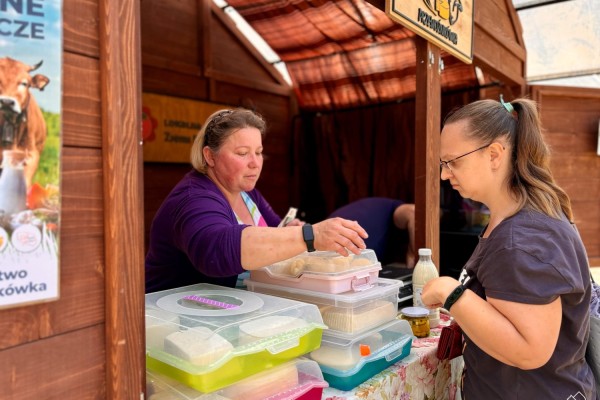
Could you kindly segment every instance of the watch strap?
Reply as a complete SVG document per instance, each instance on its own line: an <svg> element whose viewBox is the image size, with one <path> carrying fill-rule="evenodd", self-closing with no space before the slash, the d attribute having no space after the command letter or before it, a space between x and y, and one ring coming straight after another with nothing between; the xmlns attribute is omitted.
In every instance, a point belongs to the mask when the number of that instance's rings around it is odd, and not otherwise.
<svg viewBox="0 0 600 400"><path fill-rule="evenodd" d="M309 252L313 252L315 251L314 242L314 233L313 228L311 224L304 224L303 226L302 224L302 229L303 239L306 244L308 253Z"/></svg>
<svg viewBox="0 0 600 400"><path fill-rule="evenodd" d="M448 311L450 311L450 309L462 295L466 289L466 287L461 284L461 285L457 286L448 296L444 304L443 308L447 310Z"/></svg>

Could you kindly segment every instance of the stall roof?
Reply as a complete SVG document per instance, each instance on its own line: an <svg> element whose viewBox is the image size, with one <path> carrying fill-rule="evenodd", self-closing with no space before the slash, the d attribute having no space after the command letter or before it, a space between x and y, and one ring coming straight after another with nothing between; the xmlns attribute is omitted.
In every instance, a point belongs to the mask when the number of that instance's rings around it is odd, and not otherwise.
<svg viewBox="0 0 600 400"><path fill-rule="evenodd" d="M322 0L305 1L295 0L227 0L228 5L234 8L268 44L286 65L301 108L317 110L336 109L396 101L400 99L414 97L416 89L415 72L416 52L413 33L394 22L380 9L365 1L349 0L326 1ZM466 64L443 52L444 72L441 76L442 90L479 86L488 83L485 76L476 74L474 66Z"/></svg>
<svg viewBox="0 0 600 400"><path fill-rule="evenodd" d="M414 69L415 49L412 32L393 22L378 8L368 2L353 0L322 1L276 0L251 1L245 0L214 0L222 7L235 10L244 17L274 51L266 58L288 74L303 109L334 109L392 101L415 96ZM489 30L492 36L500 30L500 37L518 42L521 38L528 53L526 74L527 83L590 87L600 87L600 21L597 17L600 13L600 3L587 0L511 0L520 17L513 24L513 38L500 21L492 20L482 21L483 30ZM445 71L442 75L442 90L487 85L498 80L443 53ZM508 10L497 10L509 14Z"/></svg>

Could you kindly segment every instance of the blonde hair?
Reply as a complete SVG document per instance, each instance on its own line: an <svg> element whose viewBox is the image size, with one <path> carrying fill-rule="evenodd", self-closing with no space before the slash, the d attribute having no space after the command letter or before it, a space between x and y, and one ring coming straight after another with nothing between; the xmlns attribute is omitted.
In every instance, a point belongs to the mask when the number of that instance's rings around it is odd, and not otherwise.
<svg viewBox="0 0 600 400"><path fill-rule="evenodd" d="M263 137L266 131L266 123L262 116L250 110L242 108L235 109L230 109L220 110L210 115L195 138L194 142L191 149L190 158L193 168L199 172L205 174L207 173L208 166L203 154L203 148L207 145L212 152L218 152L228 137L239 129L248 128L257 128Z"/></svg>
<svg viewBox="0 0 600 400"><path fill-rule="evenodd" d="M448 124L464 120L467 126L466 136L478 140L483 144L492 143L504 137L511 147L512 160L511 169L507 178L507 184L519 202L519 210L525 207L538 211L552 217L560 219L562 212L572 222L573 216L570 200L566 192L555 183L550 167L550 151L543 139L541 125L536 104L533 100L521 98L507 104L508 110L502 103L492 100L480 100L467 105L451 113L443 123Z"/></svg>

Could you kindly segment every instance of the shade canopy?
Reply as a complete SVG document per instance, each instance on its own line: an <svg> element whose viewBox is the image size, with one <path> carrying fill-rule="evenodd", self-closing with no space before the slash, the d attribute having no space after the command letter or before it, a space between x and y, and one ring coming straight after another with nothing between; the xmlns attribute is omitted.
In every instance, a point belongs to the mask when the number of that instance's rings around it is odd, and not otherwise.
<svg viewBox="0 0 600 400"><path fill-rule="evenodd" d="M265 0L261 1L239 0L228 0L228 4L236 9L286 64L301 108L307 110L327 110L378 104L415 96L416 51L414 41L415 34L390 19L380 8L361 0L308 1L294 0ZM493 80L484 74L477 74L474 66L462 62L450 55L443 52L444 69L441 82L443 91L477 86L488 83Z"/></svg>

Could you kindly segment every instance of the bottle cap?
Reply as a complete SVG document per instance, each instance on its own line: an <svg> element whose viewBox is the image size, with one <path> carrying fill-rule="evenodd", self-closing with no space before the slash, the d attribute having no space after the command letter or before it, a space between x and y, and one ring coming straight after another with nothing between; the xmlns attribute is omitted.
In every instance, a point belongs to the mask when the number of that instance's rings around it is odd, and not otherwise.
<svg viewBox="0 0 600 400"><path fill-rule="evenodd" d="M432 254L432 253L431 249L427 248L420 248L418 251L419 256L431 256Z"/></svg>

